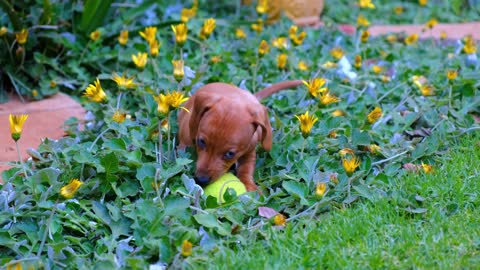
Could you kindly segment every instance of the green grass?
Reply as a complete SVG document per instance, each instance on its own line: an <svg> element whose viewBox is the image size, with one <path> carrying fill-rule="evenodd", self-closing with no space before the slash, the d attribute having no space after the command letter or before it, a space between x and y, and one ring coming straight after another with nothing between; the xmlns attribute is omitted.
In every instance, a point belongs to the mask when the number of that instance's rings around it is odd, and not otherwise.
<svg viewBox="0 0 480 270"><path fill-rule="evenodd" d="M311 218L303 218L295 222L290 222L286 228L281 230L272 227L264 228L262 233L263 239L246 237L246 243L235 247L219 247L218 252L213 255L206 268L231 269L307 269L315 268L346 269L478 269L480 262L480 211L478 207L480 200L478 193L480 189L480 165L479 136L466 136L451 150L437 161L434 174L420 174L412 173L393 180L390 186L391 198L386 198L373 202L365 201L343 210L337 210ZM414 214L405 209L409 207L420 212L427 212Z"/></svg>

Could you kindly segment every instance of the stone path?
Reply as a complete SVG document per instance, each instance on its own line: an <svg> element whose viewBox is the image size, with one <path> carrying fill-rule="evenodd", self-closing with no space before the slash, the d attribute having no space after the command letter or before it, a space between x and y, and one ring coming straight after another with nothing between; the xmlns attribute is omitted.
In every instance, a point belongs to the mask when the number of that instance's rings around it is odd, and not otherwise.
<svg viewBox="0 0 480 270"><path fill-rule="evenodd" d="M65 120L73 116L82 119L85 112L80 105L65 94L58 94L54 96L40 101L25 103L21 103L18 98L12 97L10 102L4 104L0 104L0 174L4 169L9 168L8 162L17 160L15 145L10 135L8 115L11 113L16 114L28 113L29 117L25 124L24 129L20 143L23 159L29 158L26 152L27 148L37 148L43 138L47 137L57 139L65 135L62 126ZM470 22L472 23L454 24L438 24L431 30L423 31L425 25L393 25L371 26L369 29L371 35L377 35L389 33L397 33L404 32L408 34L418 33L422 39L427 37L439 38L441 33L445 31L448 39L459 39L470 33L475 39L480 40L480 22ZM355 33L355 27L350 25L341 25L340 29L345 32L351 34Z"/></svg>

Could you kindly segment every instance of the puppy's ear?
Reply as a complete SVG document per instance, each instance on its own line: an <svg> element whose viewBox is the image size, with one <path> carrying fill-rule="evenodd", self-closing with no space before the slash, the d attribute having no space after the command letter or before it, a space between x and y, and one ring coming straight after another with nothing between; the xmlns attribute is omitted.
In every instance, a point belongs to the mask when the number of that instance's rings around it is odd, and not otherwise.
<svg viewBox="0 0 480 270"><path fill-rule="evenodd" d="M272 129L269 118L267 109L262 105L260 105L259 109L256 110L253 114L253 124L257 127L261 127L261 131L262 129L260 140L262 144L262 146L266 151L270 151L272 147Z"/></svg>
<svg viewBox="0 0 480 270"><path fill-rule="evenodd" d="M220 99L221 97L208 95L208 93L200 92L195 95L194 103L192 109L190 117L189 124L190 137L194 141L197 135L199 127L199 124L202 118Z"/></svg>

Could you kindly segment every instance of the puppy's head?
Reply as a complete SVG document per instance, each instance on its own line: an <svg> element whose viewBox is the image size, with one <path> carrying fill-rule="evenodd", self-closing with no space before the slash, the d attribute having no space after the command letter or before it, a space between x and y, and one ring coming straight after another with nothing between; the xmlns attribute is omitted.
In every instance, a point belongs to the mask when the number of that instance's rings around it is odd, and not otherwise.
<svg viewBox="0 0 480 270"><path fill-rule="evenodd" d="M240 100L236 101L219 96L203 95L196 95L191 113L189 125L190 133L196 147L197 155L197 163L195 177L198 184L205 185L225 174L233 164L247 153L255 150L256 145L260 142L267 151L271 149L272 143L272 133L266 108L260 104L257 104Z"/></svg>

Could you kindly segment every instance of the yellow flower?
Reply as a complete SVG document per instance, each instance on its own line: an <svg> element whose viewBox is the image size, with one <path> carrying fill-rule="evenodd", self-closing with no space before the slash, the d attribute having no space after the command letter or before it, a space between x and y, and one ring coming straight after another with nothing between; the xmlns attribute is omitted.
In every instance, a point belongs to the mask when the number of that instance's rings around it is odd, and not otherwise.
<svg viewBox="0 0 480 270"><path fill-rule="evenodd" d="M419 88L420 88L425 84L427 83L427 79L423 76L414 75L413 77L412 75L412 79L411 77L413 83Z"/></svg>
<svg viewBox="0 0 480 270"><path fill-rule="evenodd" d="M112 117L112 120L118 123L123 123L125 121L126 117L126 113L121 113L121 112L117 110L117 112L116 110Z"/></svg>
<svg viewBox="0 0 480 270"><path fill-rule="evenodd" d="M181 93L177 91L173 91L173 92L166 94L167 95L161 94L153 99L157 102L157 109L158 113L163 114L167 114L171 109L178 108L184 108L180 105L189 99L186 97Z"/></svg>
<svg viewBox="0 0 480 270"><path fill-rule="evenodd" d="M297 46L302 44L306 36L306 32L301 32L301 33L297 35L298 28L296 25L292 25L289 29L289 37L292 42L295 46Z"/></svg>
<svg viewBox="0 0 480 270"><path fill-rule="evenodd" d="M122 89L131 89L136 87L137 85L134 81L134 77L126 78L126 75L124 74L121 76L120 77L117 73L113 73L112 80L116 82L117 86L121 88Z"/></svg>
<svg viewBox="0 0 480 270"><path fill-rule="evenodd" d="M186 24L182 23L174 26L173 25L171 26L175 36L176 42L179 46L183 46L187 39L188 28L187 28Z"/></svg>
<svg viewBox="0 0 480 270"><path fill-rule="evenodd" d="M412 34L408 36L405 39L405 43L406 45L410 45L415 44L418 40L418 34Z"/></svg>
<svg viewBox="0 0 480 270"><path fill-rule="evenodd" d="M426 24L426 27L430 29L431 29L436 25L438 24L438 20L437 20L434 18L430 19Z"/></svg>
<svg viewBox="0 0 480 270"><path fill-rule="evenodd" d="M343 49L339 47L336 47L330 50L330 52L331 56L335 58L336 60L340 60L344 55L344 53Z"/></svg>
<svg viewBox="0 0 480 270"><path fill-rule="evenodd" d="M304 114L300 115L295 115L295 116L300 122L300 129L302 133L302 136L305 138L309 135L311 130L313 127L314 123L318 121L318 119L317 117L313 115L309 115L309 113L307 110Z"/></svg>
<svg viewBox="0 0 480 270"><path fill-rule="evenodd" d="M426 173L431 173L433 170L433 166L428 164L424 164L423 161L421 165L423 170Z"/></svg>
<svg viewBox="0 0 480 270"><path fill-rule="evenodd" d="M447 70L446 75L448 79L449 80L453 80L457 78L458 74L457 70L449 69L451 70Z"/></svg>
<svg viewBox="0 0 480 270"><path fill-rule="evenodd" d="M78 179L72 179L70 183L64 186L60 189L60 195L67 199L71 199L72 198L83 183Z"/></svg>
<svg viewBox="0 0 480 270"><path fill-rule="evenodd" d="M353 156L348 159L344 158L342 161L343 166L348 176L351 176L352 174L361 163L358 157Z"/></svg>
<svg viewBox="0 0 480 270"><path fill-rule="evenodd" d="M420 87L420 91L423 96L431 96L435 95L435 90L433 86L431 85L423 85Z"/></svg>
<svg viewBox="0 0 480 270"><path fill-rule="evenodd" d="M258 5L257 3L256 9L258 13L263 14L267 12L269 8L268 5L268 0L258 0Z"/></svg>
<svg viewBox="0 0 480 270"><path fill-rule="evenodd" d="M257 33L261 33L263 29L263 22L260 18L259 20L258 18L257 23L253 24L251 24L251 29L257 32Z"/></svg>
<svg viewBox="0 0 480 270"><path fill-rule="evenodd" d="M371 144L368 148L369 151L373 154L379 154L381 149L380 146L379 146L375 144Z"/></svg>
<svg viewBox="0 0 480 270"><path fill-rule="evenodd" d="M214 64L222 61L222 59L220 55L215 55L217 56L212 56L210 60L210 62Z"/></svg>
<svg viewBox="0 0 480 270"><path fill-rule="evenodd" d="M394 43L398 40L397 39L396 35L392 34L391 34L386 37L387 41L393 44Z"/></svg>
<svg viewBox="0 0 480 270"><path fill-rule="evenodd" d="M308 68L307 64L303 61L299 61L298 65L297 66L299 70L303 71L307 71L308 69Z"/></svg>
<svg viewBox="0 0 480 270"><path fill-rule="evenodd" d="M275 215L273 221L276 226L285 226L286 224L286 219L284 215L279 213L280 214Z"/></svg>
<svg viewBox="0 0 480 270"><path fill-rule="evenodd" d="M118 38L118 42L122 45L126 45L127 41L128 43L129 34L128 30L122 30Z"/></svg>
<svg viewBox="0 0 480 270"><path fill-rule="evenodd" d="M381 73L383 69L382 67L377 65L373 65L372 67L372 71L376 74L377 74Z"/></svg>
<svg viewBox="0 0 480 270"><path fill-rule="evenodd" d="M316 186L315 192L317 196L321 196L320 197L324 195L326 191L327 187L327 183L325 182L319 182L321 183L317 183Z"/></svg>
<svg viewBox="0 0 480 270"><path fill-rule="evenodd" d="M142 69L146 66L147 62L147 53L144 53L140 52L136 54L138 55L132 55L132 60L136 66L137 68Z"/></svg>
<svg viewBox="0 0 480 270"><path fill-rule="evenodd" d="M428 2L428 0L418 0L419 5L422 6L426 6Z"/></svg>
<svg viewBox="0 0 480 270"><path fill-rule="evenodd" d="M286 37L279 37L275 39L274 39L272 43L273 46L280 49L287 49L288 46L287 39Z"/></svg>
<svg viewBox="0 0 480 270"><path fill-rule="evenodd" d="M159 96L155 97L154 98L157 103L157 110L159 114L167 114L170 110L169 100L167 96L163 94L159 94Z"/></svg>
<svg viewBox="0 0 480 270"><path fill-rule="evenodd" d="M236 28L236 30L235 34L236 38L241 39L243 39L247 37L246 34L243 29L240 28Z"/></svg>
<svg viewBox="0 0 480 270"><path fill-rule="evenodd" d="M309 82L303 81L302 81L305 86L307 86L307 88L309 92L313 97L317 97L321 94L327 91L328 91L327 87L321 87L325 85L326 81L324 78L313 78L315 79L311 79Z"/></svg>
<svg viewBox="0 0 480 270"><path fill-rule="evenodd" d="M472 54L476 53L477 49L476 46L475 41L471 35L469 35L464 38L464 44L463 51L467 54Z"/></svg>
<svg viewBox="0 0 480 270"><path fill-rule="evenodd" d="M139 32L140 36L144 38L147 42L149 44L151 44L156 38L157 27L151 26L150 27L146 27L144 31L143 32L141 31Z"/></svg>
<svg viewBox="0 0 480 270"><path fill-rule="evenodd" d="M396 6L394 9L394 13L397 15L401 15L404 11L404 8L401 6Z"/></svg>
<svg viewBox="0 0 480 270"><path fill-rule="evenodd" d="M258 52L260 56L262 56L269 52L270 48L268 44L265 40L262 40L258 48Z"/></svg>
<svg viewBox="0 0 480 270"><path fill-rule="evenodd" d="M288 58L287 54L281 53L283 54L278 55L277 58L277 67L280 69L284 69L286 66Z"/></svg>
<svg viewBox="0 0 480 270"><path fill-rule="evenodd" d="M337 132L334 130L333 130L329 132L329 137L332 138L336 138L337 136Z"/></svg>
<svg viewBox="0 0 480 270"><path fill-rule="evenodd" d="M94 83L95 84L91 84L87 87L83 96L89 97L92 101L97 102L101 102L105 100L106 100L107 97L102 87L101 86L99 79L97 78Z"/></svg>
<svg viewBox="0 0 480 270"><path fill-rule="evenodd" d="M337 102L340 100L339 98L331 94L327 91L320 95L320 100L321 104L326 105Z"/></svg>
<svg viewBox="0 0 480 270"><path fill-rule="evenodd" d="M192 254L193 244L189 241L188 240L184 240L181 247L181 252L182 256L187 257L191 255Z"/></svg>
<svg viewBox="0 0 480 270"><path fill-rule="evenodd" d="M354 64L355 68L360 69L362 65L362 57L360 55L356 55L354 60Z"/></svg>
<svg viewBox="0 0 480 270"><path fill-rule="evenodd" d="M379 107L375 107L374 110L373 110L369 113L367 117L368 121L370 124L375 123L378 119L382 117L382 109Z"/></svg>
<svg viewBox="0 0 480 270"><path fill-rule="evenodd" d="M345 114L342 110L338 109L336 109L336 110L332 112L332 116L335 117L343 116Z"/></svg>
<svg viewBox="0 0 480 270"><path fill-rule="evenodd" d="M150 48L150 53L152 57L154 57L158 56L160 47L161 47L161 44L155 39L154 41L149 44Z"/></svg>
<svg viewBox="0 0 480 270"><path fill-rule="evenodd" d="M57 85L56 81L52 80L51 80L49 84L50 88L55 88Z"/></svg>
<svg viewBox="0 0 480 270"><path fill-rule="evenodd" d="M23 127L24 124L28 117L28 115L26 114L18 115L14 115L10 114L9 116L10 128L12 138L14 141L18 141L20 139Z"/></svg>
<svg viewBox="0 0 480 270"><path fill-rule="evenodd" d="M179 82L183 79L184 75L184 61L182 60L172 60L173 70L173 74L175 79Z"/></svg>
<svg viewBox="0 0 480 270"><path fill-rule="evenodd" d="M92 41L96 41L100 39L101 35L101 32L98 30L95 31L90 33L90 38Z"/></svg>
<svg viewBox="0 0 480 270"><path fill-rule="evenodd" d="M325 62L327 63L322 64L322 68L323 67L328 69L329 68L336 68L338 65L336 63L329 61Z"/></svg>
<svg viewBox="0 0 480 270"><path fill-rule="evenodd" d="M289 37L292 41L297 34L298 28L298 26L294 25L293 25L289 28Z"/></svg>
<svg viewBox="0 0 480 270"><path fill-rule="evenodd" d="M364 17L361 13L357 18L357 26L362 26L367 27L371 24L370 23L366 17Z"/></svg>
<svg viewBox="0 0 480 270"><path fill-rule="evenodd" d="M8 31L8 29L7 28L3 26L3 27L0 28L0 37L4 36Z"/></svg>
<svg viewBox="0 0 480 270"><path fill-rule="evenodd" d="M447 33L445 31L441 31L440 35L440 39L443 40L445 40L447 37Z"/></svg>
<svg viewBox="0 0 480 270"><path fill-rule="evenodd" d="M203 40L208 38L216 27L216 20L212 18L208 18L210 19L205 20L200 32L200 39L202 39Z"/></svg>
<svg viewBox="0 0 480 270"><path fill-rule="evenodd" d="M359 1L358 5L359 3L360 8L364 8L375 9L375 5L373 4L371 0L359 0Z"/></svg>
<svg viewBox="0 0 480 270"><path fill-rule="evenodd" d="M362 30L361 38L360 36L361 42L366 43L368 41L369 37L369 35L370 35L368 30L364 30L363 32Z"/></svg>
<svg viewBox="0 0 480 270"><path fill-rule="evenodd" d="M34 89L32 91L32 95L35 99L38 95L38 90Z"/></svg>
<svg viewBox="0 0 480 270"><path fill-rule="evenodd" d="M342 157L346 156L347 154L352 155L354 155L354 150L349 148L344 148L340 150L339 153Z"/></svg>
<svg viewBox="0 0 480 270"><path fill-rule="evenodd" d="M189 9L185 8L184 7L181 11L181 21L184 23L188 22L190 18L194 17L196 13L197 9L196 7L193 7Z"/></svg>
<svg viewBox="0 0 480 270"><path fill-rule="evenodd" d="M27 42L28 36L28 31L27 29L23 29L19 32L15 33L16 41L21 45L25 44Z"/></svg>
<svg viewBox="0 0 480 270"><path fill-rule="evenodd" d="M188 97L185 97L182 93L177 91L173 91L167 95L167 97L169 101L169 105L174 108L179 108L184 102L188 100Z"/></svg>
<svg viewBox="0 0 480 270"><path fill-rule="evenodd" d="M306 32L302 32L296 36L292 39L293 44L296 46L297 46L301 45L306 37Z"/></svg>

